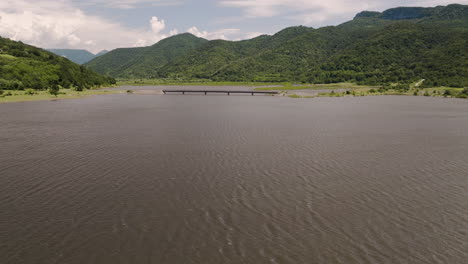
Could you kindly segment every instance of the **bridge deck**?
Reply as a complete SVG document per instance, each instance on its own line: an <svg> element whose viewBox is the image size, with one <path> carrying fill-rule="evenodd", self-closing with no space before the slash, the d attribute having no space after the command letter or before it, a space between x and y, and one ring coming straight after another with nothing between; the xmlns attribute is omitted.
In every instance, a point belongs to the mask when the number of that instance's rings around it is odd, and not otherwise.
<svg viewBox="0 0 468 264"><path fill-rule="evenodd" d="M276 91L250 91L230 90L163 90L163 94L170 93L179 93L183 94L188 93L203 93L206 95L209 93L224 93L228 95L233 94L250 94L252 95L257 94L274 95L279 93Z"/></svg>

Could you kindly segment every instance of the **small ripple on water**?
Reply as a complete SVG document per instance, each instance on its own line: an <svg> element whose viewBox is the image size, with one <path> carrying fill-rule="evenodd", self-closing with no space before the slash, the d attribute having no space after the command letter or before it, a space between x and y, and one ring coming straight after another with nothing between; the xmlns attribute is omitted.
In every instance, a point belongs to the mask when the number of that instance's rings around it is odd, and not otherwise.
<svg viewBox="0 0 468 264"><path fill-rule="evenodd" d="M54 104L32 103L21 108L14 104L3 106L1 137L7 139L0 150L0 236L8 238L0 243L0 251L8 263L99 263L464 263L467 257L468 225L467 209L468 133L465 104L448 104L446 100L434 101L430 107L418 98L385 98L333 100L293 101L280 98L216 97L215 101L206 97L162 97L148 95L143 97L106 96ZM27 110L29 115L17 114ZM61 114L48 117L51 112Z"/></svg>

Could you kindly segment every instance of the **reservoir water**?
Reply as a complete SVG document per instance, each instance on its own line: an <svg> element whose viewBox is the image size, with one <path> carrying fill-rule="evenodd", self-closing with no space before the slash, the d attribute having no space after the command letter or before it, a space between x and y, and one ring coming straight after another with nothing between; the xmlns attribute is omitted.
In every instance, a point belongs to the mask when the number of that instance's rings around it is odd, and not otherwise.
<svg viewBox="0 0 468 264"><path fill-rule="evenodd" d="M202 263L468 263L468 100L399 96L299 99L265 96L219 96L134 94L97 96L83 99L4 104L0 105L0 263L30 264Z"/></svg>

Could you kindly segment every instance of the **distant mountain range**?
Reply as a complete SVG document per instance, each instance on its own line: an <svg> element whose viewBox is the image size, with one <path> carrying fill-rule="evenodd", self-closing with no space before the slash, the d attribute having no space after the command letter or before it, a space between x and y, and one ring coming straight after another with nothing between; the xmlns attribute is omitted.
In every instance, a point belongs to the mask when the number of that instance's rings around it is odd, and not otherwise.
<svg viewBox="0 0 468 264"><path fill-rule="evenodd" d="M431 8L409 7L399 7L380 12L363 11L352 20L337 26L332 26L316 29L302 26L287 28L272 36L265 35L243 41L205 40L186 33L163 40L150 47L117 49L84 64L88 67L100 73L121 78L209 79L219 81L287 81L317 83L327 83L348 81L362 84L407 83L425 79L424 86L468 86L468 5L453 4Z"/></svg>
<svg viewBox="0 0 468 264"><path fill-rule="evenodd" d="M106 50L104 50L96 54L94 54L86 50L78 49L47 49L48 51L52 52L57 55L64 57L78 64L83 64L95 58L105 54L109 52Z"/></svg>
<svg viewBox="0 0 468 264"><path fill-rule="evenodd" d="M9 89L15 90L28 88L39 89L46 89L55 85L59 85L65 88L89 88L101 85L108 85L116 82L113 78L101 75L85 67L74 63L69 60L45 50L28 45L5 38L0 37L0 90Z"/></svg>

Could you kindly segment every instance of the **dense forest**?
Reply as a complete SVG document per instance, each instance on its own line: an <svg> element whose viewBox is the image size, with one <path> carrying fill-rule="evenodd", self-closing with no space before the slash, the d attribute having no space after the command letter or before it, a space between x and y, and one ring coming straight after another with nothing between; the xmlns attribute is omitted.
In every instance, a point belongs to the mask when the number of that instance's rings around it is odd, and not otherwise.
<svg viewBox="0 0 468 264"><path fill-rule="evenodd" d="M186 33L185 33L162 40L154 45L149 47L129 48L122 48L111 51L97 58L86 64L86 66L100 73L117 77L124 76L128 77L157 76L162 67L172 62L176 58L183 55L209 41Z"/></svg>
<svg viewBox="0 0 468 264"><path fill-rule="evenodd" d="M241 41L229 41L219 40L207 41L188 34L171 37L150 47L115 50L90 62L86 65L98 72L119 78L163 78L180 80L203 79L218 81L249 81L326 83L351 82L362 84L412 83L424 79L423 86L441 86L464 87L468 86L468 5L454 5L431 8L403 7L390 9L383 12L360 12L353 20L337 26L330 26L317 29L300 26L285 29L272 36L263 35L253 39Z"/></svg>
<svg viewBox="0 0 468 264"><path fill-rule="evenodd" d="M19 90L30 88L40 90L44 90L53 87L74 88L78 90L116 83L114 78L103 76L83 66L78 65L65 58L35 47L0 37L0 90L12 89Z"/></svg>

